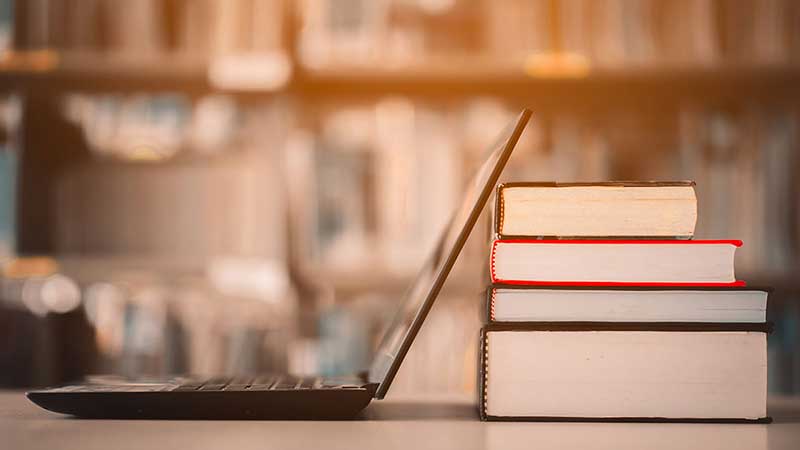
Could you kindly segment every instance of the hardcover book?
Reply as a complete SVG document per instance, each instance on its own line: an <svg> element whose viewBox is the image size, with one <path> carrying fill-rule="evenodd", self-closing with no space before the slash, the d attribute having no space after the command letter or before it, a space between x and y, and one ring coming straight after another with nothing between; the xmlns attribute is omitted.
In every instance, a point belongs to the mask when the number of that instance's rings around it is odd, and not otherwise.
<svg viewBox="0 0 800 450"><path fill-rule="evenodd" d="M575 237L648 238L653 239L676 238L687 239L693 236L697 219L697 200L693 182L689 181L674 182L535 183L507 183L499 186L496 195L494 228L496 235L503 239L515 237L551 237L556 238Z"/></svg>
<svg viewBox="0 0 800 450"><path fill-rule="evenodd" d="M761 422L769 422L766 411L767 385L767 355L766 336L771 327L767 324L665 324L611 323L587 325L527 323L523 326L492 324L483 328L481 338L480 413L482 420L582 421Z"/></svg>
<svg viewBox="0 0 800 450"><path fill-rule="evenodd" d="M635 322L750 323L765 323L769 290L764 288L736 287L693 287L589 286L534 286L497 284L489 286L486 293L487 319L491 322Z"/></svg>
<svg viewBox="0 0 800 450"><path fill-rule="evenodd" d="M503 239L493 241L490 257L491 282L496 283L527 285L580 285L699 286L743 286L744 282L736 280L734 272L734 251L743 243L735 240L545 240L530 239Z"/></svg>

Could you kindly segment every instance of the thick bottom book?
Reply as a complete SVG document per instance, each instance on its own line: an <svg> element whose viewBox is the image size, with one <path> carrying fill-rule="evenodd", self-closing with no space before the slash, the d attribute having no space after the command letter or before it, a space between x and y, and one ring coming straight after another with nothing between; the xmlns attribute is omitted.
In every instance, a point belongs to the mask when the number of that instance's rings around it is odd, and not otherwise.
<svg viewBox="0 0 800 450"><path fill-rule="evenodd" d="M717 422L769 422L766 412L767 379L766 324L720 324L712 329L706 324L670 324L666 325L619 323L598 324L597 329L588 329L586 325L528 324L490 324L482 330L480 409L483 420L640 421Z"/></svg>

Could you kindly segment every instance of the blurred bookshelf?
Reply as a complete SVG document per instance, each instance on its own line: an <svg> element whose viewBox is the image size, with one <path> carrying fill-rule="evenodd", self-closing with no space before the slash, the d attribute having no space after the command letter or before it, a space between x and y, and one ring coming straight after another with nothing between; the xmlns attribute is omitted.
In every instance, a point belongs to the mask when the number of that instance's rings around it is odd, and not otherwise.
<svg viewBox="0 0 800 450"><path fill-rule="evenodd" d="M772 319L776 324L773 391L800 392L800 283L794 275L800 268L800 6L792 0L357 0L144 0L125 2L106 0L0 0L0 121L3 125L3 167L21 181L4 191L11 213L0 258L10 268L30 255L47 255L58 268L3 277L7 308L27 312L22 279L46 280L56 272L71 277L84 298L108 297L115 308L98 309L96 301L84 303L105 369L123 373L191 371L209 373L289 368L297 372L345 373L361 367L380 320L389 314L435 240L470 171L499 130L523 106L536 114L508 167L504 180L695 179L701 206L697 237L742 239L737 275L751 284L774 286ZM430 320L439 331L421 334L398 390L462 390L474 387L474 345L481 307L488 217L473 235ZM112 329L129 326L128 335L156 336L129 344ZM445 352L453 356L447 367L429 362ZM213 346L212 356L196 360L199 346ZM340 355L344 366L325 360L325 353ZM271 319L248 321L254 313Z"/></svg>
<svg viewBox="0 0 800 450"><path fill-rule="evenodd" d="M597 104L637 104L644 99L670 104L693 100L712 102L740 103L755 100L771 101L797 99L800 94L796 81L800 75L800 65L724 65L717 67L656 67L648 66L619 69L587 69L575 72L571 69L547 68L531 71L525 68L525 63L476 58L464 58L424 61L415 64L389 68L340 66L321 69L307 69L296 63L288 63L292 73L284 79L266 82L261 85L242 85L235 79L216 81L210 78L209 63L203 60L163 56L126 58L116 58L100 54L67 54L45 51L9 56L0 62L0 91L23 89L50 92L55 95L74 92L98 93L121 92L180 92L194 97L211 94L224 94L238 97L245 102L285 94L312 101L338 98L365 99L393 95L421 96L443 100L454 99L468 95L481 95L537 102L540 108L548 109Z"/></svg>

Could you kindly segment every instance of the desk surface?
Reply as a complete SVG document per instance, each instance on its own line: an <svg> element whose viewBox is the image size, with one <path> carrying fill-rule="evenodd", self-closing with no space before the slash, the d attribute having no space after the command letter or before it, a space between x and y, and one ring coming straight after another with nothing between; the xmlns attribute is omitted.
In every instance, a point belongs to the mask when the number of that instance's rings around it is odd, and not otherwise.
<svg viewBox="0 0 800 450"><path fill-rule="evenodd" d="M0 391L0 447L11 449L99 449L168 448L303 449L318 448L351 450L361 448L416 449L511 449L550 448L585 449L721 449L800 449L800 398L771 398L769 411L776 421L769 425L695 424L549 423L480 423L469 398L439 398L423 402L410 399L391 399L373 402L360 420L336 422L276 421L162 421L84 420L65 417L39 409L25 399L21 392Z"/></svg>

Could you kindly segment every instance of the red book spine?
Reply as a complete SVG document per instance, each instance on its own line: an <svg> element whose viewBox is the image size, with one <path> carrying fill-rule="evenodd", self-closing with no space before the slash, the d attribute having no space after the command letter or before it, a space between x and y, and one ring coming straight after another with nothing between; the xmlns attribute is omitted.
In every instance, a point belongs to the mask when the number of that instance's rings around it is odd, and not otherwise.
<svg viewBox="0 0 800 450"><path fill-rule="evenodd" d="M497 277L495 267L496 248L499 243L542 244L634 244L657 245L693 245L726 244L742 247L742 241L738 240L595 240L519 239L498 239L493 241L492 246L490 260L491 279L493 283L498 283L516 285L543 286L633 286L656 287L707 287L730 286L746 286L745 282L741 280L730 282L620 282L598 281L548 281L514 280L502 279Z"/></svg>

